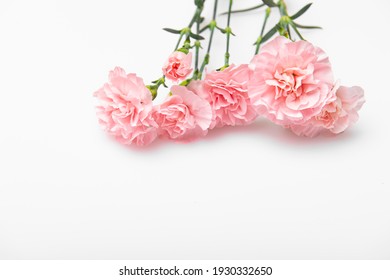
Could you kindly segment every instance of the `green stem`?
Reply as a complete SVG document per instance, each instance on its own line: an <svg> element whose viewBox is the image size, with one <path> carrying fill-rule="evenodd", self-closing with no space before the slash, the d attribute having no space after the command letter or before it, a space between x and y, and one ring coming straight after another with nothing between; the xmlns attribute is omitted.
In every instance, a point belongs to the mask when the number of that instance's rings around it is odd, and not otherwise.
<svg viewBox="0 0 390 280"><path fill-rule="evenodd" d="M194 24L197 23L197 33L199 36L199 29L198 24L200 24L201 14L203 10L203 6L201 7L197 7L193 16L190 22L186 28L182 29L182 31L180 35L179 40L176 46L175 50L179 49L180 43L185 34L186 35L186 41L189 41L190 39L189 33L191 32L191 29Z"/></svg>
<svg viewBox="0 0 390 280"><path fill-rule="evenodd" d="M262 4L249 8L237 10L233 10L231 13L233 14L238 13L242 13L251 11L261 8L265 6L264 2L263 4ZM225 12L219 15L225 15L229 13L227 12Z"/></svg>
<svg viewBox="0 0 390 280"><path fill-rule="evenodd" d="M281 18L279 22L280 27L279 34L289 39L291 39L291 35L290 31L289 26L290 17L288 15L287 8L286 4L284 0L280 0L278 3L279 11Z"/></svg>
<svg viewBox="0 0 390 280"><path fill-rule="evenodd" d="M191 20L187 28L183 29L184 30L188 30L185 32L181 32L177 43L174 51L177 51L184 36L185 35L187 34L187 38L185 42L185 44L189 43L189 32L191 32L191 29L194 23L197 23L197 31L199 34L199 29L198 22L200 25L200 19L203 8L203 6L201 7L197 7L197 8L194 15ZM162 85L166 86L165 85L165 76L163 75L162 77L155 81L150 85L145 86L148 88L152 95L152 99L154 100L157 96L159 87Z"/></svg>
<svg viewBox="0 0 390 280"><path fill-rule="evenodd" d="M278 5L281 16L288 16L286 3L285 2L284 0L280 0L278 3Z"/></svg>
<svg viewBox="0 0 390 280"><path fill-rule="evenodd" d="M197 78L199 74L199 53L201 44L199 40L196 40L195 43L195 67L194 71L193 78ZM201 15L203 10L203 6L202 4L200 8L198 5L195 15L197 16L196 21L196 34L199 35L200 33L200 29Z"/></svg>
<svg viewBox="0 0 390 280"><path fill-rule="evenodd" d="M225 67L228 67L229 65L230 53L229 54L230 44L230 38L232 33L230 25L230 22L232 10L233 0L229 0L229 6L227 22L227 26L225 30L227 35L226 40L227 38L226 45L225 62Z"/></svg>
<svg viewBox="0 0 390 280"><path fill-rule="evenodd" d="M214 22L215 21L217 13L218 0L215 0L214 2L213 17Z"/></svg>
<svg viewBox="0 0 390 280"><path fill-rule="evenodd" d="M269 17L271 9L270 11L270 9L266 11L266 13L265 17L261 31L261 32L260 36L263 37L267 21Z"/></svg>
<svg viewBox="0 0 390 280"><path fill-rule="evenodd" d="M176 51L179 47L182 40L184 34L182 33L181 33L178 41L175 47L174 51Z"/></svg>
<svg viewBox="0 0 390 280"><path fill-rule="evenodd" d="M212 45L214 34L215 29L217 25L216 22L217 9L218 5L218 0L214 0L214 7L213 14L213 18L210 24L209 23L210 35L207 51L203 61L197 78L200 79L202 78L202 75L205 68L208 65L210 57L210 53Z"/></svg>
<svg viewBox="0 0 390 280"><path fill-rule="evenodd" d="M198 70L199 60L199 56L200 42L198 39L195 43L195 72L197 73L199 69ZM200 23L199 21L197 22L196 31L197 33L195 34L199 35L200 27Z"/></svg>
<svg viewBox="0 0 390 280"><path fill-rule="evenodd" d="M271 12L271 9L267 7L265 17L263 23L263 24L260 35L257 41L256 42L256 48L255 55L259 54L260 46L261 45L264 34L265 28Z"/></svg>
<svg viewBox="0 0 390 280"><path fill-rule="evenodd" d="M190 28L192 28L193 25L197 20L199 8L197 7L194 15L192 19L191 20L190 24L187 26Z"/></svg>
<svg viewBox="0 0 390 280"><path fill-rule="evenodd" d="M193 25L198 22L198 19L200 19L203 8L204 7L197 7L195 11L195 13L192 18L190 23L189 24L187 29L188 29L190 33L191 30ZM187 34L187 36L186 40L189 40L190 38L189 34Z"/></svg>
<svg viewBox="0 0 390 280"><path fill-rule="evenodd" d="M285 0L279 0L276 5L272 5L273 2L265 3L269 6L266 11L266 15L263 24L260 35L257 40L255 44L256 48L255 54L258 54L261 44L272 38L272 37L277 31L281 35L291 40L292 38L291 27L301 40L305 40L302 35L297 28L319 28L316 26L305 26L299 25L293 21L304 13L310 8L311 4L308 4L301 9L297 13L290 17L287 10L287 6ZM264 32L272 7L278 8L280 14L280 18L278 23L264 35ZM265 0L262 2L266 2Z"/></svg>
<svg viewBox="0 0 390 280"><path fill-rule="evenodd" d="M163 76L157 80L153 82L155 84L151 85L147 85L146 87L148 88L152 95L152 100L153 100L157 97L158 91L158 90L160 86L165 84L165 76Z"/></svg>

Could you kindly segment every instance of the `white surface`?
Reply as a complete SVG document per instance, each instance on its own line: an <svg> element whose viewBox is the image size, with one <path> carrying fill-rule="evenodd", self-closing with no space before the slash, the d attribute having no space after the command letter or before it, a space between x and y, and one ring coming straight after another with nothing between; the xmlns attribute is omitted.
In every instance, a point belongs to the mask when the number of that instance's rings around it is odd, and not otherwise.
<svg viewBox="0 0 390 280"><path fill-rule="evenodd" d="M176 36L161 31L162 27L180 27L186 25L192 14L192 1L118 1L8 1L0 0L0 83L1 87L0 122L0 259L222 259L375 259L390 258L390 230L389 121L388 112L390 104L388 81L389 54L386 30L388 1L316 1L300 23L321 25L325 30L304 32L309 40L324 49L330 56L336 76L346 85L361 85L366 91L367 104L362 108L360 123L339 137L299 138L265 120L260 120L252 126L212 131L208 137L189 144L160 143L143 150L127 148L107 137L97 124L92 93L106 81L108 71L118 64L130 72L136 72L147 82L159 77L161 65L176 43ZM232 21L233 29L238 36L232 39L232 61L238 63L248 62L254 50L251 44L257 37L262 19L253 12L245 16L235 16ZM218 67L223 63L224 37L217 35L211 66ZM308 1L287 1L292 13ZM259 2L254 0L241 0L235 7L246 7ZM225 26L225 18L220 18L220 24ZM208 2L208 18L212 10Z"/></svg>

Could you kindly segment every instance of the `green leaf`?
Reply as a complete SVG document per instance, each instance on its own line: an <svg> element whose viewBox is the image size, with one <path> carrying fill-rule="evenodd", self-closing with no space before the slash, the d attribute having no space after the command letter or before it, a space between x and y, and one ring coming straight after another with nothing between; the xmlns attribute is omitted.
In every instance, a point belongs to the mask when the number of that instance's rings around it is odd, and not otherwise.
<svg viewBox="0 0 390 280"><path fill-rule="evenodd" d="M241 13L250 11L258 9L265 6L265 4L262 4L249 8L238 10L234 10L230 12L232 13ZM220 15L225 15L229 13L227 12L223 12L225 13L221 13Z"/></svg>
<svg viewBox="0 0 390 280"><path fill-rule="evenodd" d="M301 34L297 28L297 27L292 21L291 25L295 32L299 37L301 40L305 40L303 36Z"/></svg>
<svg viewBox="0 0 390 280"><path fill-rule="evenodd" d="M271 0L262 0L262 2L266 5L270 7L277 7L278 5Z"/></svg>
<svg viewBox="0 0 390 280"><path fill-rule="evenodd" d="M297 13L290 17L292 20L296 19L305 13L310 7L313 3L308 3L310 4L305 5L302 9L297 12Z"/></svg>
<svg viewBox="0 0 390 280"><path fill-rule="evenodd" d="M181 30L179 30L168 28L163 28L163 30L168 32L171 33L176 34L180 34L181 32Z"/></svg>
<svg viewBox="0 0 390 280"><path fill-rule="evenodd" d="M302 29L322 29L322 27L318 26L309 26L301 25L297 23L294 22L295 26Z"/></svg>
<svg viewBox="0 0 390 280"><path fill-rule="evenodd" d="M278 29L278 25L276 25L264 35L261 40L261 43L263 43L270 39L277 31Z"/></svg>
<svg viewBox="0 0 390 280"><path fill-rule="evenodd" d="M221 33L226 34L226 30L220 27L216 26L217 29L221 31Z"/></svg>
<svg viewBox="0 0 390 280"><path fill-rule="evenodd" d="M190 37L196 40L204 40L204 37L201 36L193 33L191 32L189 35Z"/></svg>
<svg viewBox="0 0 390 280"><path fill-rule="evenodd" d="M203 33L205 31L210 28L210 25L208 25L204 26L204 27L200 29L199 33Z"/></svg>
<svg viewBox="0 0 390 280"><path fill-rule="evenodd" d="M205 0L195 0L194 2L197 7L202 7L204 4Z"/></svg>

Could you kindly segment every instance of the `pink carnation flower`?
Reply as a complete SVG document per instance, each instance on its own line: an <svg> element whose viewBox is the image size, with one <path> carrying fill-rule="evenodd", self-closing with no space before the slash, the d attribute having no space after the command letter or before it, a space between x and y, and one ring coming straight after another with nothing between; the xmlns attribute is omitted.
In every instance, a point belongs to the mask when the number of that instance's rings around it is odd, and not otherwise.
<svg viewBox="0 0 390 280"><path fill-rule="evenodd" d="M227 126L246 125L256 119L257 115L256 111L251 102L248 96L248 90L247 86L249 74L248 65L240 65L238 66L232 65L221 71L214 71L207 74L203 83L203 88L198 84L196 85L198 95L205 97L211 105L214 115L214 119L211 128L218 127Z"/></svg>
<svg viewBox="0 0 390 280"><path fill-rule="evenodd" d="M163 73L166 77L172 81L177 82L181 80L184 80L192 71L191 65L192 63L192 53L186 54L182 52L178 51L174 51L169 57L162 69Z"/></svg>
<svg viewBox="0 0 390 280"><path fill-rule="evenodd" d="M335 86L333 91L336 92L337 99L334 101L326 105L318 115L313 117L304 124L300 125L291 125L290 127L293 132L298 135L302 135L310 137L316 136L325 130L330 130L332 133L337 134L343 132L351 125L357 122L359 118L358 112L365 102L363 89L357 86L349 87L340 86L342 87Z"/></svg>
<svg viewBox="0 0 390 280"><path fill-rule="evenodd" d="M335 96L331 89L332 89L334 82L331 65L325 53L320 48L313 46L310 42L302 41L293 42L283 37L277 37L262 48L259 54L254 57L249 67L252 70L249 85L249 95L259 114L265 116L275 123L283 125L298 124L304 123L312 117L319 114L324 106L330 102L335 100Z"/></svg>
<svg viewBox="0 0 390 280"><path fill-rule="evenodd" d="M171 90L172 95L167 98L165 102L157 106L156 107L153 114L154 118L159 125L159 134L164 137L181 140L193 138L199 136L205 136L211 123L212 115L211 107L207 101L201 98L183 86L172 86Z"/></svg>
<svg viewBox="0 0 390 280"><path fill-rule="evenodd" d="M133 74L126 74L122 68L116 67L109 75L109 82L93 94L98 99L97 113L98 119L104 130L113 135L121 142L125 144L135 144L141 146L150 144L157 136L156 124L151 115L152 109L152 99L150 91L145 86L142 79Z"/></svg>

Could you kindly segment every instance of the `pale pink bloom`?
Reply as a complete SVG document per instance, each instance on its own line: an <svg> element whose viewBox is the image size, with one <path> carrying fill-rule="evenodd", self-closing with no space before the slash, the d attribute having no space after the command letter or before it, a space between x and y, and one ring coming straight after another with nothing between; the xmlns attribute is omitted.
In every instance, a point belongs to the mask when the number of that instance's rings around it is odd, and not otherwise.
<svg viewBox="0 0 390 280"><path fill-rule="evenodd" d="M100 123L105 131L114 136L121 142L125 144L135 144L141 146L150 144L157 137L157 125L151 115L153 107L151 93L145 86L142 79L133 74L126 74L122 68L116 67L109 75L109 82L93 94L98 99L97 111L97 115Z"/></svg>
<svg viewBox="0 0 390 280"><path fill-rule="evenodd" d="M293 132L298 135L302 135L310 137L316 136L325 130L328 130L335 134L343 132L350 126L358 121L359 117L358 112L365 102L363 89L357 86L349 87L340 86L342 87L335 86L334 90L338 99L326 105L318 115L313 117L304 124L300 125L291 125L290 127Z"/></svg>
<svg viewBox="0 0 390 280"><path fill-rule="evenodd" d="M190 53L186 54L180 51L175 51L170 55L168 59L165 63L162 69L164 75L170 80L174 82L177 82L185 79L192 71L191 65L192 63L192 53Z"/></svg>
<svg viewBox="0 0 390 280"><path fill-rule="evenodd" d="M213 110L214 119L211 128L220 127L227 125L229 126L244 125L251 123L258 116L248 96L248 90L247 86L249 75L248 65L240 65L238 66L232 65L221 71L214 71L207 74L203 83L203 89L201 84L195 84L197 88L196 92L198 95L202 95L210 103Z"/></svg>
<svg viewBox="0 0 390 280"><path fill-rule="evenodd" d="M212 112L209 103L183 86L172 86L171 90L172 95L167 98L165 102L155 107L153 116L159 127L159 134L164 137L180 140L188 140L200 136L206 135L212 119Z"/></svg>
<svg viewBox="0 0 390 280"><path fill-rule="evenodd" d="M187 89L191 91L195 94L199 96L201 99L205 100L210 104L211 108L211 112L212 114L210 128L211 130L215 125L215 112L211 103L210 93L206 92L204 85L204 80L193 80L187 85Z"/></svg>
<svg viewBox="0 0 390 280"><path fill-rule="evenodd" d="M334 81L330 62L324 51L308 42L304 41L293 42L286 38L278 36L263 47L258 55L253 58L250 66L251 72L249 86L249 95L259 114L265 116L275 123L283 125L300 124L304 123L312 117L319 114L325 105L335 100L335 96L331 89L333 88Z"/></svg>

